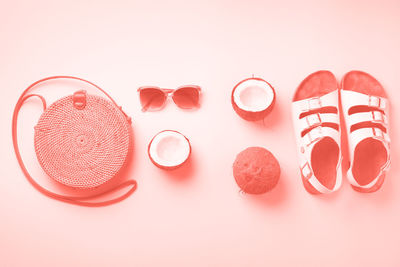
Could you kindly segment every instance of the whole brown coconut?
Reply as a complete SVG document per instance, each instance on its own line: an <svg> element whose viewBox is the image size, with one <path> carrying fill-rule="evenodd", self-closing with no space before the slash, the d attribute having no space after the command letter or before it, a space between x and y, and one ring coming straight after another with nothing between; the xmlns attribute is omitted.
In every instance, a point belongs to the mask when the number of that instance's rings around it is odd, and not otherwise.
<svg viewBox="0 0 400 267"><path fill-rule="evenodd" d="M276 186L280 176L280 166L277 160L270 151L261 147L249 147L238 154L233 165L233 174L236 181L241 190L250 194L262 194L268 192Z"/></svg>

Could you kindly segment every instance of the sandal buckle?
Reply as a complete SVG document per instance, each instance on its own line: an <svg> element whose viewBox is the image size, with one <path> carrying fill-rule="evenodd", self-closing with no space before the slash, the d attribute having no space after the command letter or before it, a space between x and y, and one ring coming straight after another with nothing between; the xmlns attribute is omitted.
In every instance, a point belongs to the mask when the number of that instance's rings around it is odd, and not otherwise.
<svg viewBox="0 0 400 267"><path fill-rule="evenodd" d="M320 124L321 124L322 120L321 122L321 117L319 113L315 114L312 114L306 117L306 120L309 128L310 127Z"/></svg>
<svg viewBox="0 0 400 267"><path fill-rule="evenodd" d="M382 112L378 111L374 111L370 112L372 113L372 122L378 122L378 123L380 122L385 123L386 119L385 120L385 116Z"/></svg>
<svg viewBox="0 0 400 267"><path fill-rule="evenodd" d="M307 161L301 168L301 172L306 179L309 179L312 175L312 171L309 163Z"/></svg>
<svg viewBox="0 0 400 267"><path fill-rule="evenodd" d="M318 140L323 137L322 128L321 126L318 126L307 133L308 141L308 142L307 146L311 144L317 140Z"/></svg>
<svg viewBox="0 0 400 267"><path fill-rule="evenodd" d="M380 105L380 98L375 96L370 95L369 98L369 106L372 107L379 107Z"/></svg>
<svg viewBox="0 0 400 267"><path fill-rule="evenodd" d="M370 95L369 98L369 104L367 104L371 107L375 107L384 110L386 108L387 104L387 103L386 99L379 97Z"/></svg>
<svg viewBox="0 0 400 267"><path fill-rule="evenodd" d="M386 99L382 98L380 98L380 107L383 111L386 107L387 105L387 103Z"/></svg>
<svg viewBox="0 0 400 267"><path fill-rule="evenodd" d="M384 134L382 130L378 128L372 128L373 133L374 137L378 138L379 139L385 140L385 138Z"/></svg>
<svg viewBox="0 0 400 267"><path fill-rule="evenodd" d="M322 107L321 99L318 97L313 97L315 98L310 98L308 101L308 109L311 110L317 109Z"/></svg>

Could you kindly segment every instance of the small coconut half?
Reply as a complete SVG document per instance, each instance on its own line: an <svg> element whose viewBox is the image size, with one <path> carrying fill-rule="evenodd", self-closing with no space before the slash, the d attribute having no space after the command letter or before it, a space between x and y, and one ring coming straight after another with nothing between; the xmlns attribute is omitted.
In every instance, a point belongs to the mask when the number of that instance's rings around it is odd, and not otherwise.
<svg viewBox="0 0 400 267"><path fill-rule="evenodd" d="M182 134L176 131L170 130L165 130L155 135L151 141L148 147L148 153L149 157L153 164L160 168L165 169L175 169L179 167L185 163L189 157L191 153L191 148L189 140Z"/></svg>
<svg viewBox="0 0 400 267"><path fill-rule="evenodd" d="M232 105L237 114L244 119L249 121L253 121L262 120L272 109L274 105L275 101L275 91L273 87L266 81L260 78L248 78L238 83L233 89L231 99Z"/></svg>

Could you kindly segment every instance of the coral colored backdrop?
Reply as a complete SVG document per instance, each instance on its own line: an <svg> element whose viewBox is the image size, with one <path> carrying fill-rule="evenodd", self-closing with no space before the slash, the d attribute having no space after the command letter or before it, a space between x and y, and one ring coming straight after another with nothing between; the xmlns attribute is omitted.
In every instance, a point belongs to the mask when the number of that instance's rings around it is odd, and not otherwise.
<svg viewBox="0 0 400 267"><path fill-rule="evenodd" d="M400 1L394 1L145 1L3 1L0 6L0 123L1 127L0 232L0 266L400 266L400 200L399 139ZM109 92L133 119L135 139L134 159L128 175L138 180L139 186L135 194L119 204L101 208L77 207L52 200L38 193L25 179L15 159L11 141L11 119L14 104L24 88L40 78L58 74L75 75L97 83ZM304 190L299 174L290 118L291 97L296 87L309 73L321 69L330 69L340 79L348 70L359 69L372 73L386 87L391 100L392 169L381 190L373 194L361 194L352 190L346 180L340 191L328 196L311 196ZM273 191L263 196L241 195L232 175L231 167L236 154L248 146L264 146L275 154L282 167L281 181ZM253 75L267 79L277 90L277 104L264 124L244 121L235 114L230 104L230 93L236 82ZM201 109L193 112L181 111L171 101L162 112L141 113L136 88L143 85L158 85L171 88L188 83L200 84L204 90ZM177 129L191 139L193 151L190 163L181 169L173 172L165 172L154 167L146 155L147 144L155 133L164 129ZM20 137L24 155L32 172L43 185L53 186L39 167L33 151L33 128L41 112L39 102L31 99L21 112ZM84 86L76 83L51 83L40 89L49 103Z"/></svg>

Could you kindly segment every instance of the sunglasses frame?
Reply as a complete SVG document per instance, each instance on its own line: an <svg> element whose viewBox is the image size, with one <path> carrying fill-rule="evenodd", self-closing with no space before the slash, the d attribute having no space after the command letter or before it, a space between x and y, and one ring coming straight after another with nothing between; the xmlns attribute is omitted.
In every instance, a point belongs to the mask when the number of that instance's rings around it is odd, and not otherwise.
<svg viewBox="0 0 400 267"><path fill-rule="evenodd" d="M153 111L157 111L163 109L166 105L169 96L170 97L171 97L175 104L177 106L182 109L187 109L198 108L200 105L200 100L192 107L189 108L183 107L176 102L173 96L175 92L182 89L189 88L196 89L200 99L201 88L200 86L194 85L185 85L179 87L175 89L163 88L156 86L142 86L137 89L137 91L140 97L140 92L146 89L154 89L158 90L164 94L164 99L163 104L158 108L154 108L150 110ZM147 111L148 109L145 105L144 107L141 101L142 111Z"/></svg>

